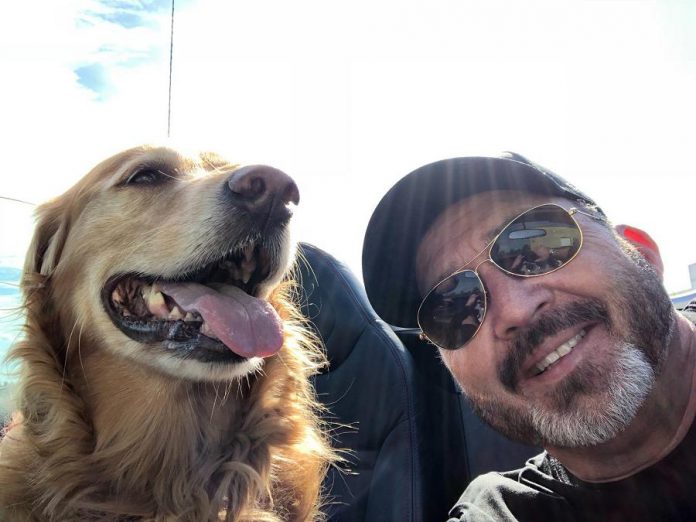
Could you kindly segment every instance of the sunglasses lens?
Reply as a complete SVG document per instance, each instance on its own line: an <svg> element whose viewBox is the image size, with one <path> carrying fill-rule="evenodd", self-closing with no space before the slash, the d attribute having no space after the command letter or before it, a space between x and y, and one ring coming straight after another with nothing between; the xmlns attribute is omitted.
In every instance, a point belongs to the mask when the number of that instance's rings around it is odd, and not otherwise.
<svg viewBox="0 0 696 522"><path fill-rule="evenodd" d="M418 313L418 319L421 330L432 342L441 348L449 350L459 348L470 340L478 330L485 313L485 297L483 285L475 272L468 270L453 275L444 280L431 290L423 301Z"/></svg>
<svg viewBox="0 0 696 522"><path fill-rule="evenodd" d="M577 253L582 242L581 232L576 222L567 211L555 205L543 205L527 212L517 218L503 230L491 248L491 260L503 270L513 274L524 276L545 274L559 268L571 260Z"/></svg>

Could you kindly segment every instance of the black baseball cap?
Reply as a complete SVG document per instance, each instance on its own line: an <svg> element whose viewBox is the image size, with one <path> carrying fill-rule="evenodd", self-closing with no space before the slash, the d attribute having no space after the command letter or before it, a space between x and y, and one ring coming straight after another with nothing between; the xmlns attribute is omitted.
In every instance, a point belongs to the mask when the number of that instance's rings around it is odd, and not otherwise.
<svg viewBox="0 0 696 522"><path fill-rule="evenodd" d="M439 215L450 205L478 193L497 190L521 190L536 194L565 197L585 204L596 206L593 200L556 174L516 153L507 152L495 157L461 157L442 160L422 166L404 177L390 189L377 206L369 222L364 240L362 261L364 283L371 304L380 317L393 326L416 329L418 308L422 298L417 285L415 263L417 250L423 237Z"/></svg>

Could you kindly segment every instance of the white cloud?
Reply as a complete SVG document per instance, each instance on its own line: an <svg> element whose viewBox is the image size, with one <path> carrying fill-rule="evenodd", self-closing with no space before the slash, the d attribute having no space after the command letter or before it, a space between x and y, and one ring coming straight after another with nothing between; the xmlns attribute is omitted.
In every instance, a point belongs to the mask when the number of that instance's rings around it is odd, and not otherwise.
<svg viewBox="0 0 696 522"><path fill-rule="evenodd" d="M160 49L168 48L168 24L166 31L160 26L129 29L84 13L94 13L101 4L93 1L41 2L13 2L0 25L0 46L7 51L0 55L0 65L4 79L0 87L0 113L4 115L0 127L0 139L10 153L3 171L3 194L33 201L41 201L66 189L99 159L126 144L130 145L152 135L162 136L166 129L166 71L156 70L166 61ZM109 103L101 103L98 94L79 84L75 68L94 63L104 65L111 85ZM144 88L136 89L134 74Z"/></svg>

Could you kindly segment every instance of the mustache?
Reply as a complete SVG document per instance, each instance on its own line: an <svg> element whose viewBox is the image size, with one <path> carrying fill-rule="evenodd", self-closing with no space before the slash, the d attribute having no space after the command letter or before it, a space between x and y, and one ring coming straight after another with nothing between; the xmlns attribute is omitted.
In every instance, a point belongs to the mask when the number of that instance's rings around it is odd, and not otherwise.
<svg viewBox="0 0 696 522"><path fill-rule="evenodd" d="M517 335L509 344L508 354L498 367L498 375L501 382L509 391L516 392L518 384L521 366L530 354L547 338L565 329L587 322L598 322L602 324L611 332L611 323L608 312L608 307L601 301L597 299L588 299L581 301L576 301L556 310L545 313L531 326L520 331Z"/></svg>

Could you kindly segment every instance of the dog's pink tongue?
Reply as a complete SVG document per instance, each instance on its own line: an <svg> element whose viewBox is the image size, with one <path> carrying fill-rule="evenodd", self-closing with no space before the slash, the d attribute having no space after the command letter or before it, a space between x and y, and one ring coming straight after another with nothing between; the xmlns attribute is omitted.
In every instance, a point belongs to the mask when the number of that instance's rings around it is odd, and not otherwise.
<svg viewBox="0 0 696 522"><path fill-rule="evenodd" d="M211 332L234 353L244 357L268 357L278 352L282 345L283 341L281 320L275 310L268 302L251 296L235 286L226 286L223 293L198 283L160 283L161 291L174 299L184 311L198 312L204 320L207 330Z"/></svg>

